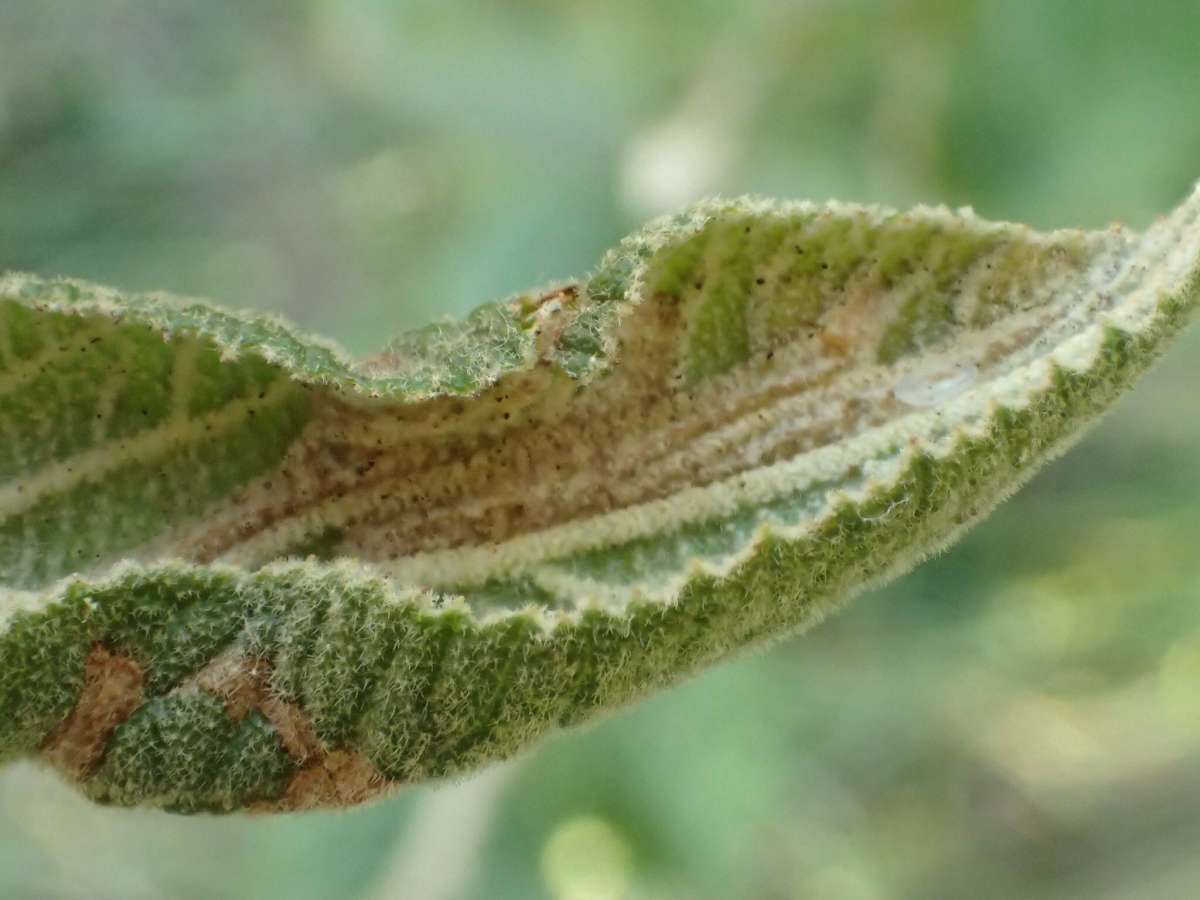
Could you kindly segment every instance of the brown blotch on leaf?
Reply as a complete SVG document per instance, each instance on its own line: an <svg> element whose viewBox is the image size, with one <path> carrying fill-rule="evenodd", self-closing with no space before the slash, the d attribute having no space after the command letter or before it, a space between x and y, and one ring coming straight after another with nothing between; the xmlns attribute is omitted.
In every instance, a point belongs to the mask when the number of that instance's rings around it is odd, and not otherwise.
<svg viewBox="0 0 1200 900"><path fill-rule="evenodd" d="M233 721L241 721L252 711L257 710L271 723L286 751L300 765L322 755L323 749L308 718L299 706L284 699L272 690L269 681L271 667L267 661L235 653L222 654L211 662L195 676L193 682L196 686L215 694L225 701L227 714Z"/></svg>
<svg viewBox="0 0 1200 900"><path fill-rule="evenodd" d="M223 698L229 717L238 722L256 710L272 724L285 750L298 766L281 798L258 805L261 810L298 810L356 805L383 793L394 785L361 753L344 749L328 750L321 742L303 708L278 695L270 686L271 665L266 661L231 651L213 660L191 680L191 684Z"/></svg>
<svg viewBox="0 0 1200 900"><path fill-rule="evenodd" d="M272 694L266 694L259 706L260 711L274 727L287 753L300 764L322 755L322 747L308 718L298 705L286 701Z"/></svg>
<svg viewBox="0 0 1200 900"><path fill-rule="evenodd" d="M142 703L144 674L141 667L130 658L117 655L98 643L91 651L85 663L83 687L77 704L65 721L43 743L41 752L44 759L74 780L84 780L102 763L109 738L117 727L129 718Z"/></svg>
<svg viewBox="0 0 1200 900"><path fill-rule="evenodd" d="M575 284L568 284L563 286L545 291L533 300L533 306L539 307L553 300L559 300L565 303L572 302L577 299L579 290L579 285Z"/></svg>
<svg viewBox="0 0 1200 900"><path fill-rule="evenodd" d="M827 331L822 331L819 338L824 351L829 355L844 357L849 356L852 346L850 340L846 337L842 335Z"/></svg>
<svg viewBox="0 0 1200 900"><path fill-rule="evenodd" d="M225 701L227 713L232 720L241 721L252 710L257 708L262 688L254 668L255 662L247 657L236 653L227 653L218 656L190 679L192 684L219 696Z"/></svg>
<svg viewBox="0 0 1200 900"><path fill-rule="evenodd" d="M278 809L294 811L322 808L355 806L378 796L393 786L364 754L348 750L336 750L294 774L278 804Z"/></svg>
<svg viewBox="0 0 1200 900"><path fill-rule="evenodd" d="M211 692L225 700L227 714L235 721L240 721L256 710L271 723L281 743L298 768L278 800L265 802L253 808L266 811L312 809L326 807L345 807L359 804L384 792L392 785L363 754L345 749L329 750L319 740L308 716L300 706L283 698L270 687L271 666L268 661L230 651L215 659L191 679L192 686Z"/></svg>

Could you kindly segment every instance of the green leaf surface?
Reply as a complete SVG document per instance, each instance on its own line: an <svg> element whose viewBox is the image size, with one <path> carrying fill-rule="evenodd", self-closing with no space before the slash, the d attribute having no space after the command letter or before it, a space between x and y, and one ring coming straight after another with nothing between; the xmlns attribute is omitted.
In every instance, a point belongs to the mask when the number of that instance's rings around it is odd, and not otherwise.
<svg viewBox="0 0 1200 900"><path fill-rule="evenodd" d="M1163 350L1197 306L1200 192L1148 231L1038 232L959 211L714 200L652 225L619 245L588 278L480 308L460 322L431 324L358 363L273 319L158 295L130 296L73 281L10 275L0 279L0 760L38 753L98 801L192 811L279 810L357 803L413 781L461 772L519 751L544 734L628 702L744 648L806 628L858 591L896 576L976 522L1107 408Z"/></svg>

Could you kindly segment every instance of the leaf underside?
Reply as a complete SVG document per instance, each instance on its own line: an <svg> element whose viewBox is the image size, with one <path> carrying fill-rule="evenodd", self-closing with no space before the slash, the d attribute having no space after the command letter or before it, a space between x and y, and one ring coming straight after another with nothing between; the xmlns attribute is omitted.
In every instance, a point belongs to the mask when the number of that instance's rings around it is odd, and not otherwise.
<svg viewBox="0 0 1200 900"><path fill-rule="evenodd" d="M37 753L100 802L156 805L179 811L282 810L358 803L404 783L456 773L515 753L546 733L623 704L741 649L809 626L857 591L895 576L978 520L1114 402L1185 324L1197 303L1200 192L1148 231L1038 232L960 211L734 201L705 203L628 238L586 279L501 302L401 337L375 358L353 363L331 344L299 336L277 320L161 296L126 296L81 282L10 275L0 279L0 761Z"/></svg>

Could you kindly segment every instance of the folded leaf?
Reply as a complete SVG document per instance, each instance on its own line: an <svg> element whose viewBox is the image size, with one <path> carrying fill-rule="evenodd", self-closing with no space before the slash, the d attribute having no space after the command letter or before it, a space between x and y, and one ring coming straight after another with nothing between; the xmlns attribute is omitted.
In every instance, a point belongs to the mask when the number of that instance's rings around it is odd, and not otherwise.
<svg viewBox="0 0 1200 900"><path fill-rule="evenodd" d="M611 252L588 279L481 308L458 323L440 323L401 337L380 355L361 363L272 319L161 296L127 296L79 282L10 275L0 280L0 760L38 753L99 801L183 810L289 809L357 803L403 783L459 772L517 752L545 733L625 703L741 649L809 626L857 591L895 576L978 520L1112 403L1185 323L1198 302L1200 192L1148 231L1038 232L940 208L895 211L846 205L710 202L652 225Z"/></svg>

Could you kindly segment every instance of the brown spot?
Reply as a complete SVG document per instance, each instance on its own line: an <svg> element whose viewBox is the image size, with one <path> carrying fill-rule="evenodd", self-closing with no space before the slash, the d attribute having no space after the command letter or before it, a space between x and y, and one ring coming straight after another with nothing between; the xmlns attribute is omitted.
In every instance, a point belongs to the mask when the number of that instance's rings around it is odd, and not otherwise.
<svg viewBox="0 0 1200 900"><path fill-rule="evenodd" d="M271 723L286 751L299 767L279 800L265 802L254 807L260 811L301 810L325 807L348 807L376 797L396 785L383 776L369 759L357 751L346 749L327 750L320 742L307 716L301 707L284 699L271 690L269 682L271 667L267 661L229 652L215 659L190 681L191 685L207 690L223 698L230 717L239 721L255 709Z"/></svg>
<svg viewBox="0 0 1200 900"><path fill-rule="evenodd" d="M378 796L395 785L386 779L366 756L355 751L336 750L295 773L277 807L286 810L301 810L332 807L347 807L359 804Z"/></svg>
<svg viewBox="0 0 1200 900"><path fill-rule="evenodd" d="M98 643L92 649L85 663L84 682L79 700L71 713L58 729L42 744L41 752L46 760L75 780L81 780L89 776L101 762L110 736L143 702L143 670L133 659L114 654Z"/></svg>
<svg viewBox="0 0 1200 900"><path fill-rule="evenodd" d="M287 753L300 765L322 754L322 747L309 720L300 707L285 700L272 691L269 681L271 667L267 661L231 652L219 656L193 677L192 683L220 697L225 701L227 713L233 721L241 721L252 711L257 710L273 725Z"/></svg>
<svg viewBox="0 0 1200 900"><path fill-rule="evenodd" d="M850 354L851 346L850 340L844 336L827 331L820 332L820 340L823 348L827 354L845 357Z"/></svg>
<svg viewBox="0 0 1200 900"><path fill-rule="evenodd" d="M220 697L225 701L227 714L235 721L241 721L253 709L257 707L261 688L252 668L252 661L239 653L225 653L213 660L188 681Z"/></svg>
<svg viewBox="0 0 1200 900"><path fill-rule="evenodd" d="M536 306L540 306L552 300L557 299L561 300L565 303L576 299L578 294L578 285L573 284L569 284L562 287L547 291L535 298L534 303Z"/></svg>
<svg viewBox="0 0 1200 900"><path fill-rule="evenodd" d="M533 330L535 346L540 359L548 359L556 349L563 334L574 319L578 296L578 286L568 285L559 289L549 291L534 299L529 310L533 316Z"/></svg>
<svg viewBox="0 0 1200 900"><path fill-rule="evenodd" d="M298 705L286 701L276 695L264 693L259 705L259 710L274 727L285 749L291 757L301 764L314 757L319 757L323 750L309 719Z"/></svg>

